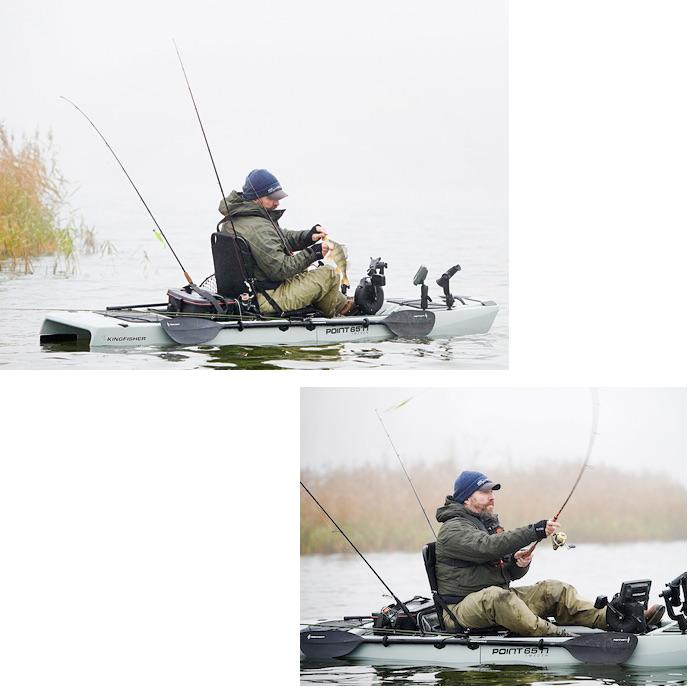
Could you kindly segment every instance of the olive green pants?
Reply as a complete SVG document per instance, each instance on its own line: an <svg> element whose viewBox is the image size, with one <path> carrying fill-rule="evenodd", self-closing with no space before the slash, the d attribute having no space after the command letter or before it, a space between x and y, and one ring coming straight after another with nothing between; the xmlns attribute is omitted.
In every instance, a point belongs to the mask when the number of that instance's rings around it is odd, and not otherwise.
<svg viewBox="0 0 700 700"><path fill-rule="evenodd" d="M466 596L460 603L448 606L463 627L477 628L499 625L520 636L550 636L563 634L561 630L544 618L552 616L560 624L578 625L607 630L606 609L596 609L591 602L581 599L573 586L557 580L545 580L529 586L508 589L492 586ZM444 615L447 629L453 629L454 625L448 615Z"/></svg>
<svg viewBox="0 0 700 700"><path fill-rule="evenodd" d="M319 309L327 317L335 317L348 301L339 289L340 279L334 268L325 266L298 274L283 282L276 288L267 292L283 311L290 311L312 305ZM275 314L276 312L262 294L258 294L257 299L261 313L266 314Z"/></svg>

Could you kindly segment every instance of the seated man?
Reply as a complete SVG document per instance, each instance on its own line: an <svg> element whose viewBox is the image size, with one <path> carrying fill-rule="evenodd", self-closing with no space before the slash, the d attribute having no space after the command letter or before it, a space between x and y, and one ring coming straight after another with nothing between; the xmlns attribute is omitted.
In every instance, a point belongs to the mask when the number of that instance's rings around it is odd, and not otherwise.
<svg viewBox="0 0 700 700"><path fill-rule="evenodd" d="M511 581L522 578L528 571L534 552L521 549L553 534L560 525L549 519L505 532L498 524L498 516L493 513L495 502L494 491L501 488L480 472L464 471L456 479L453 496L448 496L443 507L438 508L436 518L442 525L437 537L436 552L436 571L438 591L462 627L479 628L499 625L520 636L566 636L568 632L545 619L551 616L560 624L578 625L607 630L606 608L596 609L592 603L581 599L574 586L557 580L545 580L530 586L510 588ZM665 611L663 606L653 605L644 612L648 625L658 624ZM445 614L445 624L448 629L456 628L450 616Z"/></svg>
<svg viewBox="0 0 700 700"><path fill-rule="evenodd" d="M316 307L327 317L349 314L354 304L339 290L339 279L334 269L329 267L306 270L312 263L322 259L328 252L328 247L323 239L327 232L322 226L317 225L308 230L298 231L280 228L278 221L285 210L276 210L280 200L287 196L277 179L268 170L256 169L249 174L240 193L234 190L219 206L219 211L228 219L222 230L233 234L232 223L236 233L248 242L256 266L252 273L255 280L260 311L266 315L298 309L311 305Z"/></svg>

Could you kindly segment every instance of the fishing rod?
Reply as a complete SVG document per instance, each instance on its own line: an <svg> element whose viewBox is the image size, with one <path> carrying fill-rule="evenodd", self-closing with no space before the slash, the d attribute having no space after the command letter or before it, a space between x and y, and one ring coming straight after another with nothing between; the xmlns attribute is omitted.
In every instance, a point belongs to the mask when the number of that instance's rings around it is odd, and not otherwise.
<svg viewBox="0 0 700 700"><path fill-rule="evenodd" d="M366 564L390 594L395 600L405 614L415 619L415 614L412 614L405 605L393 592L373 567L336 522L309 490L300 479L300 484L322 511L331 521L337 529Z"/></svg>
<svg viewBox="0 0 700 700"><path fill-rule="evenodd" d="M236 244L234 246L235 256L243 277L246 286L250 294L254 295L254 287L251 276L247 272L237 241L238 237L233 222L230 209L213 156L200 115L182 59L175 40L173 39L174 46L186 83L199 124L209 156L223 200Z"/></svg>
<svg viewBox="0 0 700 700"><path fill-rule="evenodd" d="M227 198L226 197L214 161L194 97L184 66L182 59L175 41L173 40L175 48L187 85L201 129L217 180L224 202L228 218L235 237L236 235ZM270 213L265 207L261 207L275 230L286 253L291 256L293 253L288 243L282 234L279 227L272 217ZM261 198L258 192L252 183L250 183L257 198Z"/></svg>
<svg viewBox="0 0 700 700"><path fill-rule="evenodd" d="M116 160L146 209L154 223L159 233L168 246L185 276L188 283L193 285L193 280L185 269L166 236L132 179L129 175L124 166L104 136L85 112L69 99L63 96L59 97L70 104L83 115L98 134L105 144Z"/></svg>
<svg viewBox="0 0 700 700"><path fill-rule="evenodd" d="M434 537L437 541L437 535L428 517L424 507L419 497L412 481L396 448L392 439L377 409L375 409L375 413L382 427L397 458L404 473L410 484L416 499L422 511L428 525L431 530Z"/></svg>
<svg viewBox="0 0 700 700"><path fill-rule="evenodd" d="M591 429L587 451L581 468L573 485L568 495L552 520L557 523L559 517L571 498L581 479L585 470L589 465L588 463L590 458L597 433L599 414L599 404L598 393L596 389L592 387L591 391L592 403L592 420ZM565 533L562 532L553 534L553 548L557 549L565 544L567 537ZM527 551L528 554L532 553L539 542L535 542Z"/></svg>

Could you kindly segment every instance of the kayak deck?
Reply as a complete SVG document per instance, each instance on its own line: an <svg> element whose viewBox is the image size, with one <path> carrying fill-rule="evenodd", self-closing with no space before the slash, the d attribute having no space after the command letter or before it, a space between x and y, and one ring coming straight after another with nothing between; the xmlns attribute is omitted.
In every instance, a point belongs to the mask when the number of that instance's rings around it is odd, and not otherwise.
<svg viewBox="0 0 700 700"><path fill-rule="evenodd" d="M388 635L377 634L371 626L344 628L362 637L363 642L341 659L377 664L425 666L468 667L487 665L520 665L546 667L581 665L565 648L539 645L540 638L507 637L503 634L483 635L471 635L469 639L438 635L422 637L413 635L403 635L398 632ZM683 667L687 665L687 634L683 634L676 623L669 622L643 635L637 635L637 646L624 666L646 668ZM583 627L566 627L572 634L589 634L601 631ZM315 626L303 629L313 634ZM523 642L524 646L513 646L514 642ZM563 640L567 638L558 637L549 639Z"/></svg>
<svg viewBox="0 0 700 700"><path fill-rule="evenodd" d="M401 308L416 308L416 300L388 300L376 316L358 316L329 319L320 317L298 318L272 318L260 319L231 317L222 323L222 328L214 338L205 344L212 346L309 346L331 344L342 342L373 342L391 339L396 337L382 322L382 318ZM76 343L93 347L157 347L178 345L163 331L160 321L172 315L154 310L139 310L123 309L119 311L75 311L49 313L41 324L40 343ZM435 313L436 323L427 338L455 337L488 332L499 310L498 304L488 301L484 302L463 297L459 304L450 309L441 304L431 304L428 308Z"/></svg>

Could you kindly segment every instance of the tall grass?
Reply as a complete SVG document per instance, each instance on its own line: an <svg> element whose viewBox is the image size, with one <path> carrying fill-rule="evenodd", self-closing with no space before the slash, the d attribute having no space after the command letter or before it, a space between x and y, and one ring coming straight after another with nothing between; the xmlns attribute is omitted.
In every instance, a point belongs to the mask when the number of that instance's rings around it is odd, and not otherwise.
<svg viewBox="0 0 700 700"><path fill-rule="evenodd" d="M0 123L0 268L29 273L33 271L32 259L37 256L52 254L70 266L74 263L74 254L79 248L85 252L94 252L96 246L93 231L82 223L76 223L66 214L67 202L67 183L57 166L51 135L44 140L37 134L18 144Z"/></svg>
<svg viewBox="0 0 700 700"><path fill-rule="evenodd" d="M644 473L636 476L611 467L596 467L587 471L559 520L572 542L620 542L646 540L668 541L686 538L686 491L682 486L669 483L667 478L659 474ZM328 471L302 470L302 480L347 533L361 551L415 551L433 537L402 471L386 466L366 466L359 468L344 468ZM531 523L553 515L566 498L581 465L551 463L525 470L489 467L488 476L503 485L496 493L496 508L503 526L508 529ZM301 554L349 551L347 543L303 490L301 496ZM439 525L434 518L436 509L451 492L454 479L461 469L448 461L430 465L421 464L407 465L417 491L436 531Z"/></svg>

